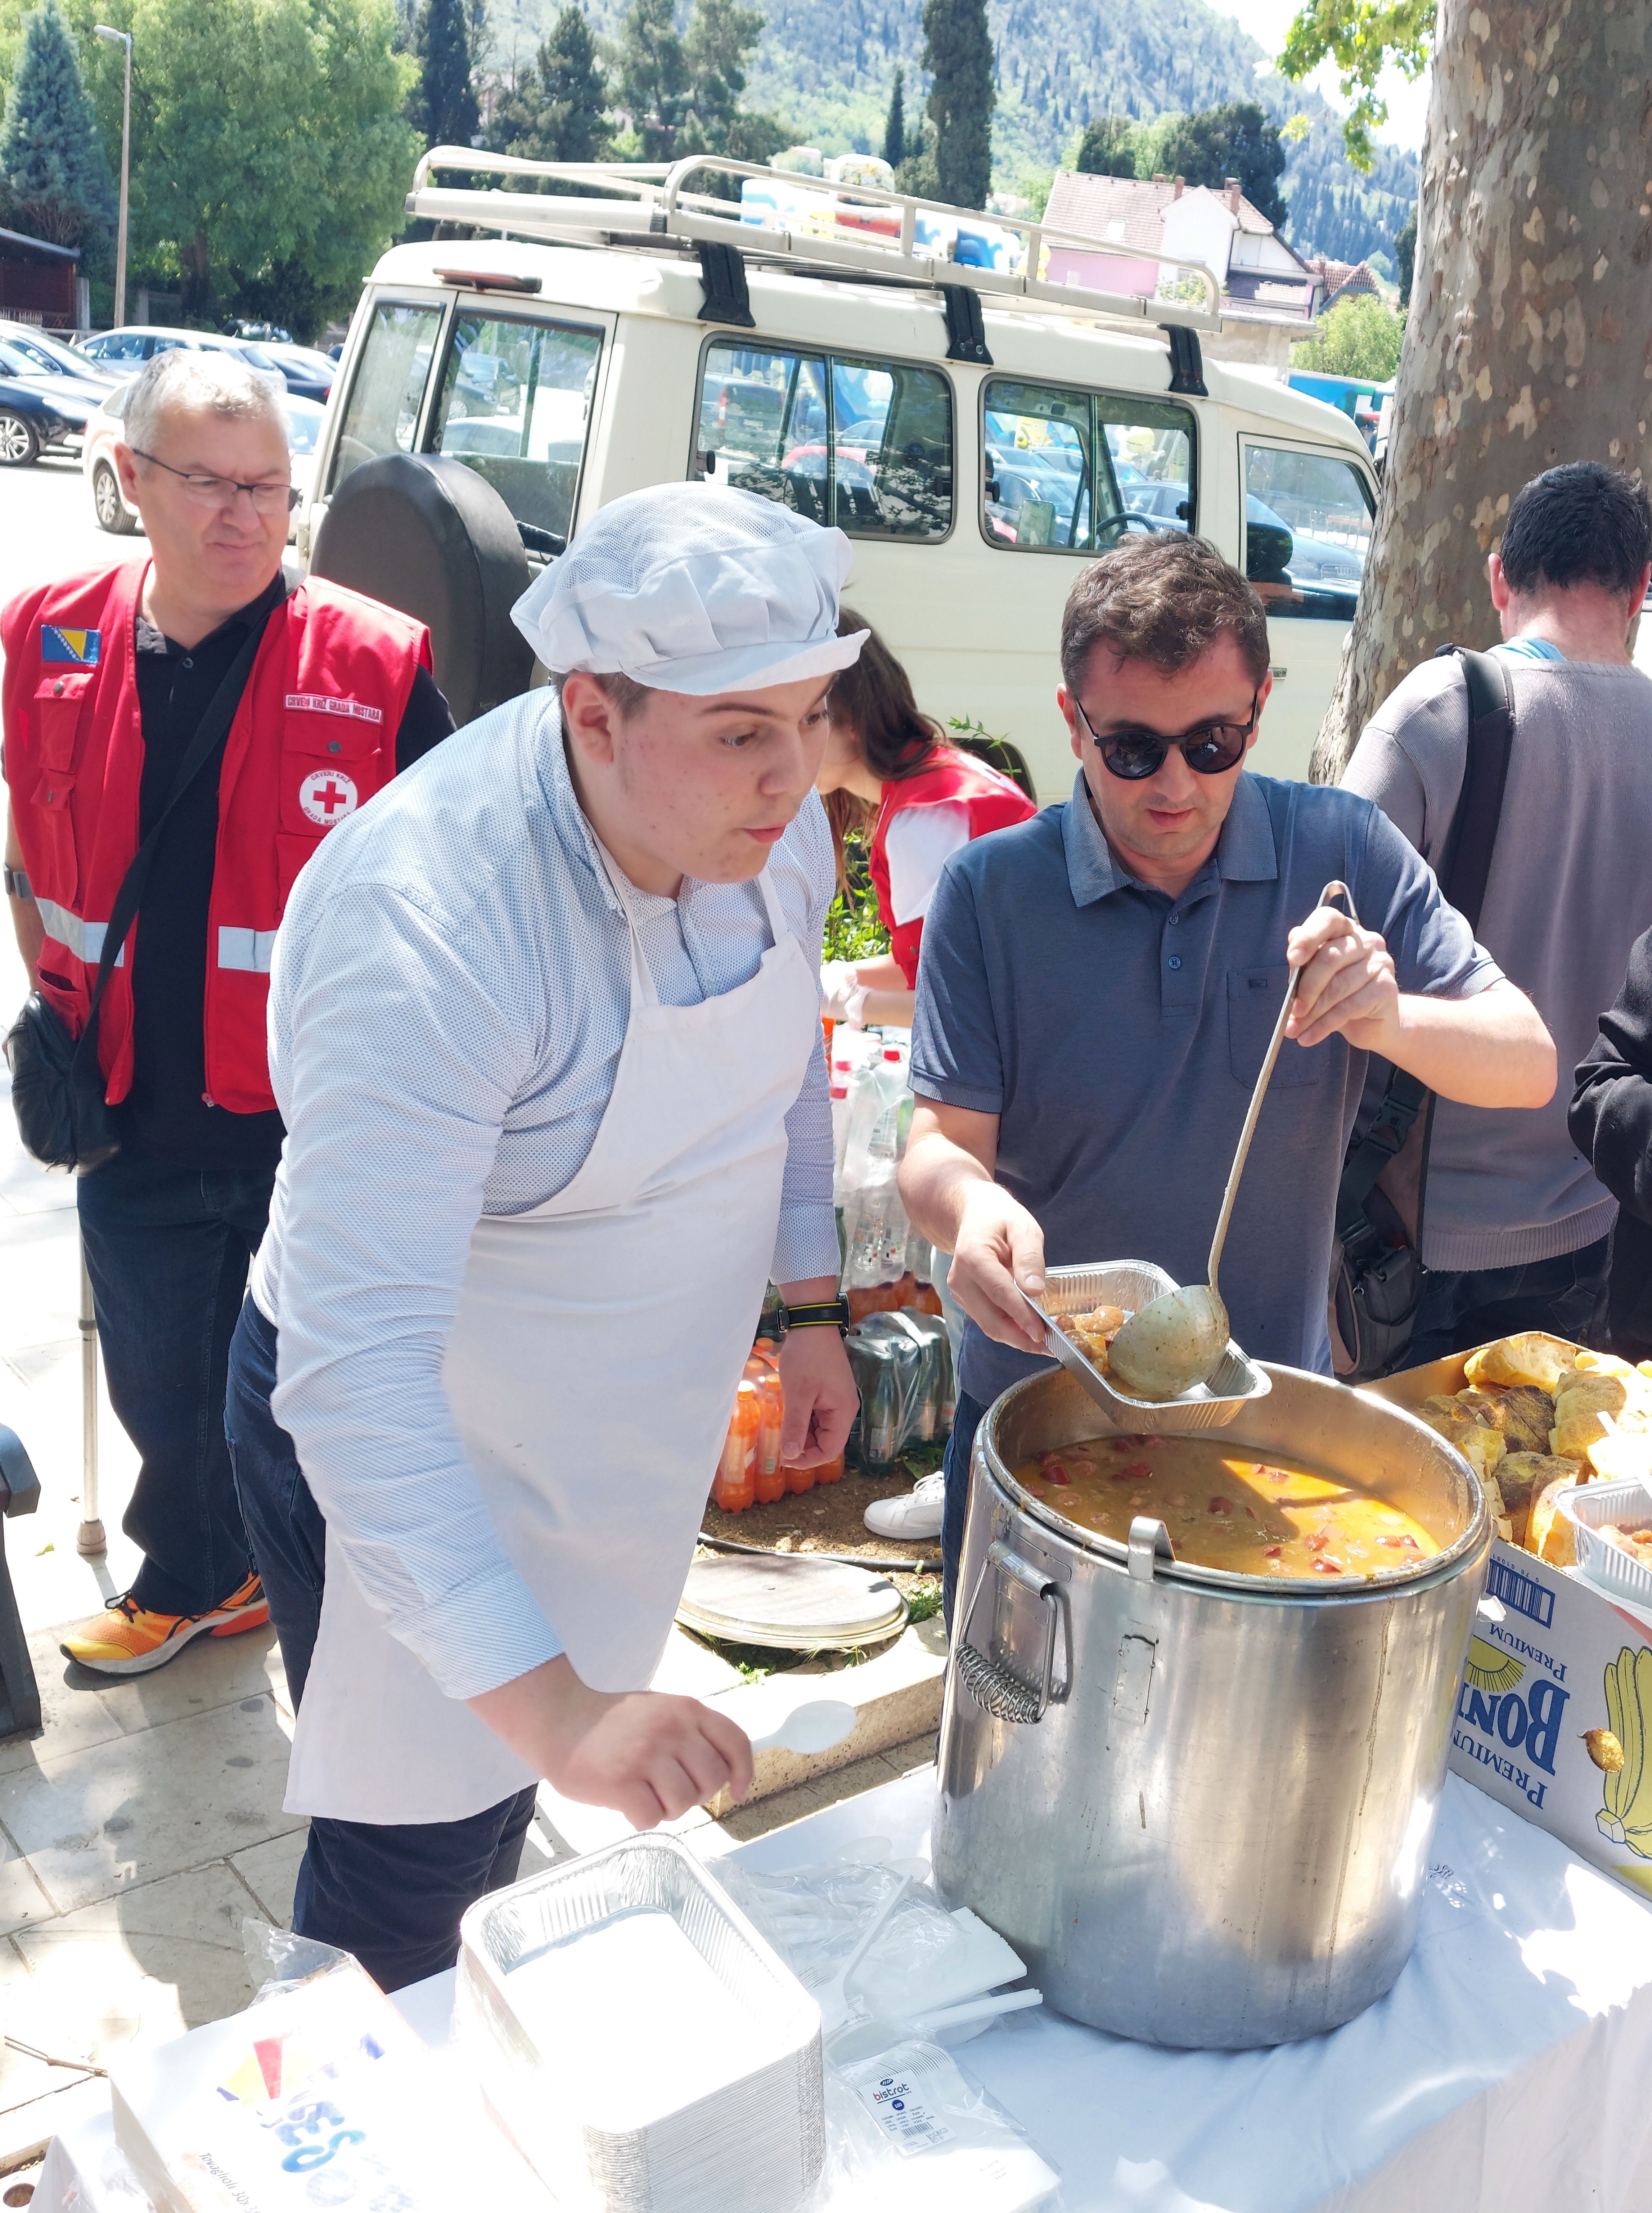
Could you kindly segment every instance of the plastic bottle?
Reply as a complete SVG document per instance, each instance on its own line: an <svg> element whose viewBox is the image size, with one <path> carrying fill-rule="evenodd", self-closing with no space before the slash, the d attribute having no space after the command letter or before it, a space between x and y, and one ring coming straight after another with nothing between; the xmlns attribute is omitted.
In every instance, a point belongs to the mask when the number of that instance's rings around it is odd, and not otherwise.
<svg viewBox="0 0 1652 2213"><path fill-rule="evenodd" d="M816 1484L822 1485L832 1484L841 1480L844 1472L845 1460L844 1453L840 1451L834 1460L820 1465L808 1472L812 1472Z"/></svg>
<svg viewBox="0 0 1652 2213"><path fill-rule="evenodd" d="M735 1405L711 1493L713 1503L725 1512L738 1513L753 1505L755 1496L755 1475L760 1412L757 1386L743 1380L738 1387Z"/></svg>
<svg viewBox="0 0 1652 2213"><path fill-rule="evenodd" d="M813 1488L818 1478L818 1470L814 1466L787 1466L782 1470L786 1491L792 1495L802 1495Z"/></svg>
<svg viewBox="0 0 1652 2213"><path fill-rule="evenodd" d="M784 1390L777 1368L763 1366L755 1381L760 1411L754 1474L755 1496L758 1503L771 1503L785 1494L786 1484L783 1471L781 1449L784 1416Z"/></svg>

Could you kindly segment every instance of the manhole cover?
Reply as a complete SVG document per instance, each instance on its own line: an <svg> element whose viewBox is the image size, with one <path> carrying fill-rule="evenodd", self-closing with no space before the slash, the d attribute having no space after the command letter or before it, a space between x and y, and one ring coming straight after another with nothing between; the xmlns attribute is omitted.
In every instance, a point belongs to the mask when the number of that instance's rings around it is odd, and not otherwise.
<svg viewBox="0 0 1652 2213"><path fill-rule="evenodd" d="M696 1561L690 1569L677 1619L692 1630L734 1642L796 1649L849 1649L891 1636L904 1625L905 1603L888 1577L841 1563L771 1556Z"/></svg>

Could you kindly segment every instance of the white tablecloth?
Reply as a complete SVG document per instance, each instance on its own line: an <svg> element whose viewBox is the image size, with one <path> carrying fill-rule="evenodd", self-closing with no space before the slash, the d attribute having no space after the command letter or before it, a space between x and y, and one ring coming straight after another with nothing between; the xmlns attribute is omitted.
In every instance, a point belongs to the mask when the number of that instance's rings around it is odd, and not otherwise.
<svg viewBox="0 0 1652 2213"><path fill-rule="evenodd" d="M1173 2053L1127 2043L1035 2011L967 2045L958 2058L1020 2122L1064 2176L1064 2213L1652 2213L1652 1909L1454 1776L1447 1781L1416 1953L1390 1997L1330 2037L1253 2054ZM930 1770L838 1806L741 1850L747 1865L774 1869L828 1857L855 1839L877 1836L896 1856L924 1850L935 1779ZM107 2119L60 2137L34 2200L34 2213L136 2213L137 2200L113 2193ZM402 1993L398 2002L429 2042L445 2041L451 1977Z"/></svg>

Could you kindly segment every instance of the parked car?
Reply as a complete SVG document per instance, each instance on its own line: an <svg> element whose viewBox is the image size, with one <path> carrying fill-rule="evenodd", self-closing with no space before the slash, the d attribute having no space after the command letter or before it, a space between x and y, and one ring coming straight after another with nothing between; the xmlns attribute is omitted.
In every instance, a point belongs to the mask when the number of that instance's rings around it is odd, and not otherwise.
<svg viewBox="0 0 1652 2213"><path fill-rule="evenodd" d="M228 353L245 362L253 370L286 390L292 388L285 373L263 345L221 333L155 326L125 326L83 341L78 350L98 368L123 380L136 375L150 358L168 350L181 349ZM316 398L305 379L304 397Z"/></svg>
<svg viewBox="0 0 1652 2213"><path fill-rule="evenodd" d="M23 345L0 337L0 466L31 466L44 451L74 451L80 446L86 424L109 387L100 380L71 376L52 368L42 369Z"/></svg>
<svg viewBox="0 0 1652 2213"><path fill-rule="evenodd" d="M4 342L26 360L28 374L68 376L105 391L116 381L107 370L101 369L73 348L33 325L18 322L0 317L0 342Z"/></svg>
<svg viewBox="0 0 1652 2213"><path fill-rule="evenodd" d="M338 363L316 350L293 343L261 339L255 342L257 352L269 359L283 375L290 391L320 403L325 402L338 373Z"/></svg>
<svg viewBox="0 0 1652 2213"><path fill-rule="evenodd" d="M555 557L591 514L631 490L684 479L741 485L841 526L853 542L852 603L871 610L931 716L979 722L1018 747L1046 799L1071 789L1071 743L1053 702L1061 611L1081 568L1131 528L1161 526L1131 508L1137 492L1171 490L1182 521L1253 576L1267 603L1275 685L1254 759L1263 772L1302 777L1339 665L1356 586L1330 594L1294 576L1282 554L1303 533L1362 559L1377 489L1366 444L1348 417L1281 385L1266 371L1209 357L1168 355L1162 334L1114 314L1076 288L1021 312L979 290L980 352L965 354L929 268L904 277L888 247L832 239L831 283L821 283L814 236L748 227L733 241L752 326L728 314L676 235L652 238L655 211L615 234L610 200L512 192L507 238L493 198L442 180L418 215L472 227L469 236L399 244L380 259L355 313L296 541L306 560L338 491L360 465L395 454L458 458L494 488L515 521L532 570Z"/></svg>
<svg viewBox="0 0 1652 2213"><path fill-rule="evenodd" d="M139 527L139 518L121 494L113 450L123 436L123 422L131 387L129 381L117 386L105 396L88 420L82 454L82 471L90 490L94 516L100 527L113 534L131 534ZM314 401L291 393L284 398L292 481L308 498L312 489L315 453L325 409ZM296 518L287 533L292 539Z"/></svg>

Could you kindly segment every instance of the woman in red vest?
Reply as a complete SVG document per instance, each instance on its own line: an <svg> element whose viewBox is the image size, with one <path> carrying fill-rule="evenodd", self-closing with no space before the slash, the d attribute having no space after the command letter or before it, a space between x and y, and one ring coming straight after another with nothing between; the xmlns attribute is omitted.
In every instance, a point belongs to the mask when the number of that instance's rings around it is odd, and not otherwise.
<svg viewBox="0 0 1652 2213"><path fill-rule="evenodd" d="M947 741L937 725L918 710L905 670L873 630L857 662L838 674L831 693L831 729L826 758L816 780L832 827L843 882L845 835L853 831L869 832L868 860L881 919L891 936L891 953L871 960L826 963L822 971L823 1012L854 1025L911 1025L923 923L945 861L974 838L1031 817L1036 807L1011 779ZM869 628L863 618L844 608L839 626L844 632Z"/></svg>

